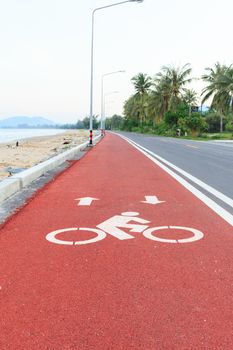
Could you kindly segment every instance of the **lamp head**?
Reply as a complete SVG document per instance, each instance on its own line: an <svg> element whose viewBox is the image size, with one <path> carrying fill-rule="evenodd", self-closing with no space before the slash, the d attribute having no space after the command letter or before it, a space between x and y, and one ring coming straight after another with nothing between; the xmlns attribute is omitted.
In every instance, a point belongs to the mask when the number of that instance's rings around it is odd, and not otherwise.
<svg viewBox="0 0 233 350"><path fill-rule="evenodd" d="M128 0L131 2L135 2L140 3L144 1L145 0Z"/></svg>

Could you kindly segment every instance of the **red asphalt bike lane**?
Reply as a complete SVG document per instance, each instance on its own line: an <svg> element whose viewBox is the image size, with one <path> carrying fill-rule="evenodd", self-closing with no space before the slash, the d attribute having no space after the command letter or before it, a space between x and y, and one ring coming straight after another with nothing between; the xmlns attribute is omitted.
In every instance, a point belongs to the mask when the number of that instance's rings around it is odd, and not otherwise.
<svg viewBox="0 0 233 350"><path fill-rule="evenodd" d="M81 159L38 192L36 196L1 228L0 237L0 349L21 350L100 350L141 349L145 350L176 349L233 349L233 228L150 160L118 136L107 133L105 138ZM175 244L150 240L139 232L133 233L126 229L122 230L131 234L135 239L120 240L109 234L99 242L83 245L62 245L49 242L46 238L47 234L53 231L66 228L83 227L94 228L105 220L125 212L138 212L140 218L150 221L148 227L169 226L191 227L203 232L204 238L191 243ZM60 233L57 238L65 240L76 240L93 238L96 234L87 231L79 232ZM155 235L169 239L181 239L190 236L187 232L163 230ZM90 206L78 206L77 198L96 197ZM143 203L145 196L155 196L164 203L153 204Z"/></svg>

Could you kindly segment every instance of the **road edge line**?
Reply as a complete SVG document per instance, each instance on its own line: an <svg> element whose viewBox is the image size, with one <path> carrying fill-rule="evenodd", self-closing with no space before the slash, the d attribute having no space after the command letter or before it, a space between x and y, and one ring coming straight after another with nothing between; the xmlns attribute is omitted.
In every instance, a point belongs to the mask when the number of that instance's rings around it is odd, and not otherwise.
<svg viewBox="0 0 233 350"><path fill-rule="evenodd" d="M172 168L195 183L199 186L213 195L233 208L233 200L219 191L215 189L209 185L192 175L182 169L171 163L165 159L151 151L140 145L136 143L135 144L146 152L157 158L157 159L161 161L165 164ZM129 140L133 143L135 141Z"/></svg>
<svg viewBox="0 0 233 350"><path fill-rule="evenodd" d="M204 194L189 183L179 175L174 172L165 165L151 155L150 154L154 152L152 152L139 145L133 141L124 136L117 134L119 136L130 144L142 153L153 162L165 171L182 185L194 195L198 198L217 214L232 226L233 226L233 217L230 213L215 202Z"/></svg>

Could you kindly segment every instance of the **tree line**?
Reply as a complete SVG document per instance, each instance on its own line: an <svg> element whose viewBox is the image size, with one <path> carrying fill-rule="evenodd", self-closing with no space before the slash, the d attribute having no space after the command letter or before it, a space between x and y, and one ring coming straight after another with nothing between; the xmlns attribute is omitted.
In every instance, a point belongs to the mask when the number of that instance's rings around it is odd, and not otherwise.
<svg viewBox="0 0 233 350"><path fill-rule="evenodd" d="M124 117L115 116L106 120L106 129L111 128L119 128L130 131L153 132L163 135L173 136L178 133L197 135L207 131L212 132L228 130L233 132L233 65L228 66L216 63L213 68L206 68L204 73L201 78L205 84L200 97L194 90L187 87L195 78L191 77L192 69L189 63L181 67L165 66L153 78L143 73L139 73L131 79L135 92L124 102ZM203 111L201 106L207 101L211 101L208 111Z"/></svg>

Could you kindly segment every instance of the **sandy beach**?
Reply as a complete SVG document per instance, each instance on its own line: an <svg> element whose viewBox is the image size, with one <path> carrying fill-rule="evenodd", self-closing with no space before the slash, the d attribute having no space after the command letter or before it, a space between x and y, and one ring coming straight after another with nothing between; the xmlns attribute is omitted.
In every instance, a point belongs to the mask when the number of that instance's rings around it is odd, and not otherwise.
<svg viewBox="0 0 233 350"><path fill-rule="evenodd" d="M9 176L9 173L6 168L10 167L14 168L21 168L25 169L29 168L58 154L70 148L78 145L88 140L89 135L89 131L85 130L69 130L65 132L57 135L36 137L19 141L19 145L17 148L15 142L4 143L0 144L0 181Z"/></svg>

